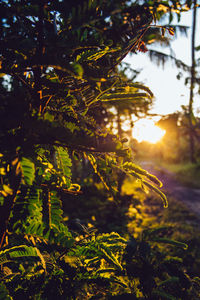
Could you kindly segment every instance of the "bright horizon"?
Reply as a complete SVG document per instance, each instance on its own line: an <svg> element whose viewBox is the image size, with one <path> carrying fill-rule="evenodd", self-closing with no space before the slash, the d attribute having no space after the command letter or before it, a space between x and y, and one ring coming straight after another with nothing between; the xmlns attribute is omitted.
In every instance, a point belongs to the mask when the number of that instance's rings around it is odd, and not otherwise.
<svg viewBox="0 0 200 300"><path fill-rule="evenodd" d="M161 140L164 135L165 135L166 131L162 129L155 125L155 121L147 119L141 119L135 122L132 132L132 135L139 143L144 141L147 142L154 144L155 144Z"/></svg>

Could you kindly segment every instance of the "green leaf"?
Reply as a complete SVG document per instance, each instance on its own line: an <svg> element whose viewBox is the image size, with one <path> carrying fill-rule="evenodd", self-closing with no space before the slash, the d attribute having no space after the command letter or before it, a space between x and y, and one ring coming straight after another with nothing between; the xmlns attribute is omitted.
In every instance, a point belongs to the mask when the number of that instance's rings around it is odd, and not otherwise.
<svg viewBox="0 0 200 300"><path fill-rule="evenodd" d="M156 176L149 173L145 170L135 164L131 162L125 162L122 167L125 169L123 170L129 171L133 171L137 173L146 177L158 185L160 186L158 187L162 187L162 183Z"/></svg>
<svg viewBox="0 0 200 300"><path fill-rule="evenodd" d="M22 174L25 182L25 184L30 185L32 185L35 178L35 166L33 162L29 159L25 157L22 157L20 164L21 163Z"/></svg>
<svg viewBox="0 0 200 300"><path fill-rule="evenodd" d="M179 282L179 278L177 277L172 277L159 283L158 286L166 286L172 283L172 284L175 283Z"/></svg>
<svg viewBox="0 0 200 300"><path fill-rule="evenodd" d="M65 178L65 185L68 189L70 187L71 183L71 169L72 163L67 150L66 148L58 147L57 150L57 159L58 167L61 171Z"/></svg>
<svg viewBox="0 0 200 300"><path fill-rule="evenodd" d="M31 257L35 257L39 259L40 259L41 262L44 269L46 269L46 267L44 259L38 248L36 247L24 245L19 245L21 246L15 246L11 248L0 251L0 264L3 264L7 262L11 261L15 262L18 258L28 259Z"/></svg>
<svg viewBox="0 0 200 300"><path fill-rule="evenodd" d="M83 74L83 69L81 65L77 63L73 63L72 66L73 69L76 75L80 78L82 78Z"/></svg>
<svg viewBox="0 0 200 300"><path fill-rule="evenodd" d="M188 248L188 245L184 243L177 241L166 238L154 237L156 238L152 238L151 241L155 242L168 244L171 245L182 248L185 250L189 249Z"/></svg>
<svg viewBox="0 0 200 300"><path fill-rule="evenodd" d="M165 291L160 289L161 290L153 291L153 295L151 296L155 296L157 299L159 296L159 299L166 300L177 300L177 298L176 298L170 294L166 292Z"/></svg>
<svg viewBox="0 0 200 300"><path fill-rule="evenodd" d="M6 287L5 284L1 283L0 284L0 300L13 300L13 299L9 294L9 292Z"/></svg>
<svg viewBox="0 0 200 300"><path fill-rule="evenodd" d="M158 194L161 198L163 200L164 208L167 208L168 207L168 203L167 198L164 193L163 193L156 187L150 183L144 180L142 180L142 184L143 183Z"/></svg>
<svg viewBox="0 0 200 300"><path fill-rule="evenodd" d="M98 245L98 249L101 253L105 259L106 261L110 262L110 263L115 265L119 270L123 270L123 268L118 259L117 256L116 257L112 251L110 251L110 250L106 245L100 244Z"/></svg>

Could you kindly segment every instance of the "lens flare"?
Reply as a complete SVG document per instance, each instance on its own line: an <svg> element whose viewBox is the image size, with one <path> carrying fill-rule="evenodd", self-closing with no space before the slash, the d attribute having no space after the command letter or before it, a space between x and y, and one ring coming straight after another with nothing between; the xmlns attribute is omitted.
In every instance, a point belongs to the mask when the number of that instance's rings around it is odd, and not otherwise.
<svg viewBox="0 0 200 300"><path fill-rule="evenodd" d="M133 138L134 138L139 142L145 141L154 144L160 141L164 135L165 135L166 131L162 129L155 125L155 121L151 120L143 119L138 120L140 121L135 122L135 124L132 133Z"/></svg>

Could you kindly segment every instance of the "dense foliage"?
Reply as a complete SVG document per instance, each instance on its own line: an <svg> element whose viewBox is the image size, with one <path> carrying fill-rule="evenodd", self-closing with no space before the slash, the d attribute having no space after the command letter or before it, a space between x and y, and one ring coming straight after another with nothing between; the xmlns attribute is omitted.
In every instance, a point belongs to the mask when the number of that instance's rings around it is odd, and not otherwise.
<svg viewBox="0 0 200 300"><path fill-rule="evenodd" d="M126 140L115 135L107 128L109 107L114 106L120 109L119 103L130 103L135 113L146 112L152 101L152 92L142 84L128 81L126 76L122 76L117 67L129 51L146 51L146 47L142 39L147 32L153 19L160 17L163 13L182 10L181 4L176 1L136 1L131 3L127 1L21 1L10 0L0 2L1 26L0 52L1 70L0 153L1 196L0 241L1 250L0 254L1 274L0 299L106 299L118 297L136 299L185 299L190 299L198 293L193 282L184 272L179 259L164 252L156 245L160 243L168 243L184 249L187 245L163 237L163 228L145 230L138 240L112 232L100 234L95 228L82 225L78 221L79 229L69 230L70 224L63 216L63 199L67 202L74 201L75 197L84 192L84 185L91 186L95 180L102 183L109 196L109 200L118 203L122 202L116 181L121 174L131 175L139 181L142 187L146 186L156 192L167 207L167 199L160 189L161 183L157 178L133 163L130 151L125 145ZM87 174L89 168L89 163L98 179Z"/></svg>

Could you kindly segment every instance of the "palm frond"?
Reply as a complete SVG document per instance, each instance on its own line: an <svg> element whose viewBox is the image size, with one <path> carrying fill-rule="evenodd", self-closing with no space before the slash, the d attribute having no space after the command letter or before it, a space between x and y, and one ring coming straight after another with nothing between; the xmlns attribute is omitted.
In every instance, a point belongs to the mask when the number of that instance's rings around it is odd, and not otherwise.
<svg viewBox="0 0 200 300"><path fill-rule="evenodd" d="M177 67L178 68L188 72L190 71L190 67L183 62L172 55L167 54L160 52L156 50L149 50L148 53L151 61L155 63L159 66L162 65L164 67L165 64L169 61L170 61L176 65Z"/></svg>

